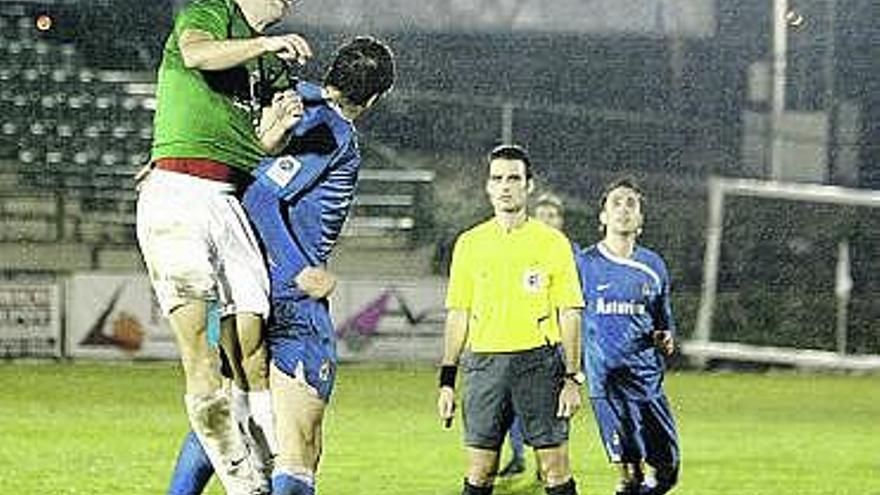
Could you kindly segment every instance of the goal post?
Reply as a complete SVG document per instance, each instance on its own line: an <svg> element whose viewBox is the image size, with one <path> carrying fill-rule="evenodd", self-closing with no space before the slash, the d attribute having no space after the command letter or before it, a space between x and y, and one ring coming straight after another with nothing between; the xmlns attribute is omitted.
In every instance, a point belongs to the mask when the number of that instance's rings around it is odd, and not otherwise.
<svg viewBox="0 0 880 495"><path fill-rule="evenodd" d="M692 339L682 345L683 353L703 367L712 359L759 362L797 366L857 369L880 369L880 354L851 354L847 352L847 311L852 280L849 275L850 257L848 239L840 239L835 250L835 289L828 291L828 298L836 297L836 316L834 320L835 350L805 348L771 345L757 345L713 339L713 327L718 299L726 202L733 197L746 197L793 202L835 205L846 207L880 207L880 191L811 184L765 181L753 179L712 177L708 182L708 217L706 226L702 292Z"/></svg>

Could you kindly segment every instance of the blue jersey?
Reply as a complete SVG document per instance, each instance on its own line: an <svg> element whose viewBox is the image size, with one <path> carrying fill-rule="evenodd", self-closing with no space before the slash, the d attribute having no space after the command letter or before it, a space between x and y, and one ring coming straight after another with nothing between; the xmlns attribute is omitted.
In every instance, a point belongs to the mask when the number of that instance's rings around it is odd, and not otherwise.
<svg viewBox="0 0 880 495"><path fill-rule="evenodd" d="M295 285L293 278L307 266L319 266L327 261L338 238L352 203L361 162L354 125L333 104L325 100L321 87L301 81L296 88L304 103L304 115L293 129L293 138L284 155L263 160L254 172L255 179L245 192L243 204L263 244L270 275L272 299L302 299L306 297Z"/></svg>
<svg viewBox="0 0 880 495"><path fill-rule="evenodd" d="M584 355L584 370L588 377L590 397L606 397L612 389L634 399L651 399L661 394L664 364L660 352L654 345L652 334L654 330L675 331L669 297L670 283L665 263L659 255L648 249L636 246L631 258L623 258L613 255L601 243L582 250L576 259L585 303L582 334Z"/></svg>

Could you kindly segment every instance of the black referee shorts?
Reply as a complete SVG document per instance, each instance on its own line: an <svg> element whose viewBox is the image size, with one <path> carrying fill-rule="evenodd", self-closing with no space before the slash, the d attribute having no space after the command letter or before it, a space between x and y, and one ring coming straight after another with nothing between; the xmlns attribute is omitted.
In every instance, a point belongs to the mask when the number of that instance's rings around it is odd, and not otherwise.
<svg viewBox="0 0 880 495"><path fill-rule="evenodd" d="M558 346L543 346L538 348L512 353L470 353L463 358L463 367L466 383L463 406L466 445L476 448L499 451L515 414L522 418L525 441L535 448L548 448L560 445L568 440L568 419L557 418L558 399L564 380L564 363Z"/></svg>

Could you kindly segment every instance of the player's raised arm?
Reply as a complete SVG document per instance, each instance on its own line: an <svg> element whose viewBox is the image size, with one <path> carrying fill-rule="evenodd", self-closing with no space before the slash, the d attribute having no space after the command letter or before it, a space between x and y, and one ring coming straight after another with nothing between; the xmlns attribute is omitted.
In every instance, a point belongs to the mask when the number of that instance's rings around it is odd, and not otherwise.
<svg viewBox="0 0 880 495"><path fill-rule="evenodd" d="M187 29L182 33L179 43L179 47L184 64L187 68L211 71L223 70L238 66L248 61L269 53L276 53L280 59L294 61L303 64L312 56L312 51L306 40L297 34L291 34L275 36L265 36L243 39L231 39L217 40L209 33L196 29Z"/></svg>

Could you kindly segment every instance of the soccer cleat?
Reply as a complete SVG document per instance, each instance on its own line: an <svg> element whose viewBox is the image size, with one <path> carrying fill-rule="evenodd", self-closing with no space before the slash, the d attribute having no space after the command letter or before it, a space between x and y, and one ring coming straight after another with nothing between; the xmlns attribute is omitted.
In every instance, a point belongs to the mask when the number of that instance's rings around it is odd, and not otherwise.
<svg viewBox="0 0 880 495"><path fill-rule="evenodd" d="M526 468L524 459L520 457L513 457L504 468L497 474L501 478L507 478L515 476L524 472Z"/></svg>

